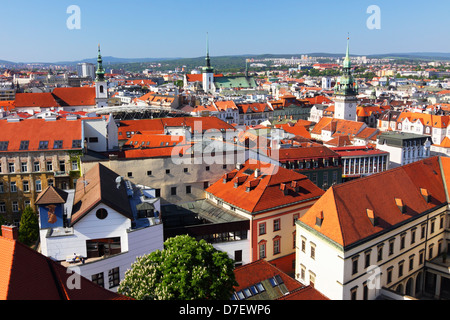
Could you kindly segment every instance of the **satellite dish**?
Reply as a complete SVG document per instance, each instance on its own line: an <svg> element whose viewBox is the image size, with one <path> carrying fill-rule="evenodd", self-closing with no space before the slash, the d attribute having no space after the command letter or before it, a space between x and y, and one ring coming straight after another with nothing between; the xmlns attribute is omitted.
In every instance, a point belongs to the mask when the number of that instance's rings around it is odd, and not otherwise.
<svg viewBox="0 0 450 320"><path fill-rule="evenodd" d="M120 188L121 180L122 182L122 177L120 176L118 176L115 181L117 186L117 190L118 189Z"/></svg>

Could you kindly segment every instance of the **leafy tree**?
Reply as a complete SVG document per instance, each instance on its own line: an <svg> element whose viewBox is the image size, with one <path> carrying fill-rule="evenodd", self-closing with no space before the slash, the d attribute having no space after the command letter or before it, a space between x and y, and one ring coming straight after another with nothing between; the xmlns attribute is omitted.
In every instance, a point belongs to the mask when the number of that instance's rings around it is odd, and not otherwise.
<svg viewBox="0 0 450 320"><path fill-rule="evenodd" d="M233 286L237 285L234 274L234 261L228 257L226 253L217 250L204 240L197 241L192 237L185 235L181 235L165 240L164 249L155 251L149 254L137 258L130 269L125 274L125 279L119 284L118 292L138 300L152 299L157 300L180 300L203 299L228 300L233 292Z"/></svg>
<svg viewBox="0 0 450 320"><path fill-rule="evenodd" d="M35 243L39 236L39 227L38 216L30 206L27 206L23 211L21 217L19 231L19 241L27 245L31 245Z"/></svg>

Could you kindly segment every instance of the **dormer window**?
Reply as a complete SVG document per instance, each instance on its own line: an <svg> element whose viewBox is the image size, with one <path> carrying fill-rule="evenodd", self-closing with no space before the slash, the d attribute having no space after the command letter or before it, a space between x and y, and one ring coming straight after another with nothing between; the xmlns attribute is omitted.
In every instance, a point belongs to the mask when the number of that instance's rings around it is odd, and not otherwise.
<svg viewBox="0 0 450 320"><path fill-rule="evenodd" d="M395 202L399 209L401 213L405 213L406 211L406 207L402 200L403 199L397 198L395 198Z"/></svg>
<svg viewBox="0 0 450 320"><path fill-rule="evenodd" d="M373 226L377 226L378 224L378 219L375 214L373 210L371 209L366 209L366 212L367 216L372 224Z"/></svg>

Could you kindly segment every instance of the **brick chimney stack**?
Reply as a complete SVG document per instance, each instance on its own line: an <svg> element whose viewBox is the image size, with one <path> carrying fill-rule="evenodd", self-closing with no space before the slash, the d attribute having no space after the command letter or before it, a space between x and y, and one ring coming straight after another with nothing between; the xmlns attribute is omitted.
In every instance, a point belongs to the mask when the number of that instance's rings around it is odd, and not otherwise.
<svg viewBox="0 0 450 320"><path fill-rule="evenodd" d="M18 238L18 227L13 225L2 225L1 228L2 232L2 236L5 238L13 240L17 240Z"/></svg>

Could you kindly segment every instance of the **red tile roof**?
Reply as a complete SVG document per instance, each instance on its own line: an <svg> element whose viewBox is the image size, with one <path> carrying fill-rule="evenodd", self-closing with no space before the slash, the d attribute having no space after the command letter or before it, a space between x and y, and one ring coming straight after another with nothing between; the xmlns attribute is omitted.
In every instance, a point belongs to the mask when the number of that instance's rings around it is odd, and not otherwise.
<svg viewBox="0 0 450 320"><path fill-rule="evenodd" d="M178 117L174 118L145 119L129 120L125 120L121 121L118 129L119 135L119 139L126 139L126 132L137 132L150 131L154 133L164 134L165 127L184 126L191 128L191 134L198 127L202 129L202 131L215 129L220 130L230 130L235 131L236 129L231 125L215 117Z"/></svg>
<svg viewBox="0 0 450 320"><path fill-rule="evenodd" d="M345 247L354 244L367 238L390 229L403 222L426 211L446 203L446 195L438 157L434 157L349 182L331 187L307 212L299 221L314 229L333 241ZM432 195L432 199L428 204L420 192L421 187L425 189ZM406 212L402 213L395 202L395 198L401 199L406 206ZM374 225L367 216L367 210L371 210L378 219L378 223ZM323 212L324 219L320 228L316 224L316 217L319 212Z"/></svg>
<svg viewBox="0 0 450 320"><path fill-rule="evenodd" d="M277 207L293 205L300 202L311 201L316 199L322 195L324 191L315 185L303 175L291 170L250 159L246 162L240 170L235 169L236 175L233 179L225 182L221 179L210 186L206 191L214 196L231 205L237 207L254 214L263 211L271 210ZM253 180L259 180L258 185L249 191L245 184ZM299 187L296 191L292 184L295 180L299 183ZM258 177L255 178L254 170L259 169ZM286 193L282 190L283 186L286 190ZM237 184L235 188L235 181Z"/></svg>
<svg viewBox="0 0 450 320"><path fill-rule="evenodd" d="M125 184L122 180L121 184L121 188L117 188L116 178L120 176L119 175L102 165L98 163L87 172L83 176L77 180L76 189L74 197L74 207L71 219L71 225L75 224L93 209L97 204L102 203L110 207L127 218L133 220L133 216L126 189Z"/></svg>
<svg viewBox="0 0 450 320"><path fill-rule="evenodd" d="M256 284L264 280L274 277L275 275L279 275L283 281L289 291L293 291L304 287L305 286L291 277L272 264L262 259L240 266L236 267L234 271L236 281L239 285L234 287L235 291L237 292L244 289Z"/></svg>
<svg viewBox="0 0 450 320"><path fill-rule="evenodd" d="M28 141L28 149L21 150L25 152L41 150L39 148L40 141L48 141L48 149L44 150L55 150L55 141L63 141L60 150L82 149L80 147L72 147L73 140L82 140L82 133L81 131L82 125L80 120L71 120L61 119L50 121L52 120L36 119L26 119L16 122L9 122L6 120L0 120L0 141L9 141L7 149L2 151L20 151L21 141Z"/></svg>
<svg viewBox="0 0 450 320"><path fill-rule="evenodd" d="M66 268L26 246L14 240L0 237L0 300L119 300L128 298L105 289L83 277L80 277L80 285L79 289L72 289L68 287L68 283L72 283L73 272L66 269Z"/></svg>
<svg viewBox="0 0 450 320"><path fill-rule="evenodd" d="M95 105L95 88L91 87L69 87L65 88L56 88L50 93L17 93L15 97L15 108L30 107L41 107L45 108L69 106L91 106Z"/></svg>

